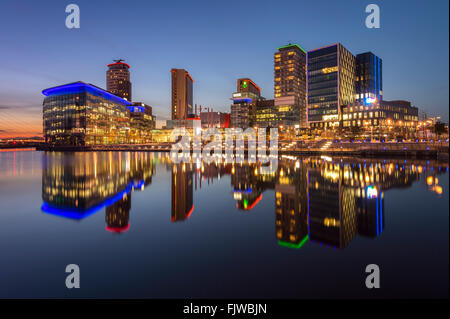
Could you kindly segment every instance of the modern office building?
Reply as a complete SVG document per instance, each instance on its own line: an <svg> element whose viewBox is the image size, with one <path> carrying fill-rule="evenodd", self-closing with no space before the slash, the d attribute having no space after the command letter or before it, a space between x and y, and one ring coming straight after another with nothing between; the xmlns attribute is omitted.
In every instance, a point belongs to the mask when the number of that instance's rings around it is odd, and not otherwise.
<svg viewBox="0 0 450 319"><path fill-rule="evenodd" d="M354 102L355 96L355 67L356 59L342 44L339 43L308 51L308 121L311 128L333 128L339 126L339 117L342 105L348 105Z"/></svg>
<svg viewBox="0 0 450 319"><path fill-rule="evenodd" d="M306 51L296 44L291 44L278 48L274 55L274 104L277 110L278 120L279 125L303 127L307 127L307 112L306 89L307 84L306 75L306 60L307 56Z"/></svg>
<svg viewBox="0 0 450 319"><path fill-rule="evenodd" d="M278 110L273 99L267 100L261 96L261 90L251 79L247 78L237 79L237 92L233 93L230 118L230 127L245 129L249 127L259 128L278 127L280 124L280 117L278 113Z"/></svg>
<svg viewBox="0 0 450 319"><path fill-rule="evenodd" d="M371 104L376 100L381 101L383 96L382 85L382 60L371 52L367 52L356 55L356 79L355 77L356 102Z"/></svg>
<svg viewBox="0 0 450 319"><path fill-rule="evenodd" d="M246 92L250 92L258 96L262 95L261 94L261 90L251 79L247 78L241 78L237 80L237 92L242 92L240 93Z"/></svg>
<svg viewBox="0 0 450 319"><path fill-rule="evenodd" d="M342 107L341 118L341 127L345 130L355 127L359 127L365 130L373 136L389 133L396 135L407 135L416 131L418 120L418 107L411 106L411 102L402 100L392 101L377 100L372 103L362 102L350 104Z"/></svg>
<svg viewBox="0 0 450 319"><path fill-rule="evenodd" d="M172 81L172 113L171 120L183 120L192 117L193 111L193 79L187 71L183 69L171 69Z"/></svg>
<svg viewBox="0 0 450 319"><path fill-rule="evenodd" d="M237 79L237 92L233 93L231 100L234 102L231 106L231 113L230 117L231 121L230 125L234 128L240 128L245 129L254 125L255 115L256 101L263 99L261 96L261 90L251 79L247 78Z"/></svg>
<svg viewBox="0 0 450 319"><path fill-rule="evenodd" d="M152 139L152 131L155 127L156 118L152 113L152 107L141 102L134 102L132 106L128 107L130 111L130 131L129 142L133 144L151 143Z"/></svg>
<svg viewBox="0 0 450 319"><path fill-rule="evenodd" d="M254 126L261 128L267 128L278 127L279 123L279 118L277 110L275 106L275 100L273 99L268 100L264 99L256 100L255 110L256 114L255 115Z"/></svg>
<svg viewBox="0 0 450 319"><path fill-rule="evenodd" d="M51 145L61 145L80 146L103 145L130 143L130 131L137 136L144 137L151 133L151 127L153 120L150 107L136 105L96 86L80 81L42 90L42 93L46 96L43 103L43 126L45 142ZM133 143L145 143L148 139L139 140L133 136Z"/></svg>
<svg viewBox="0 0 450 319"><path fill-rule="evenodd" d="M132 105L132 103L91 84L80 82L75 82L43 90L43 94L46 96L43 103L43 125L45 142L49 144L53 144L79 146L117 144L128 143L130 112L127 107Z"/></svg>
<svg viewBox="0 0 450 319"><path fill-rule="evenodd" d="M132 99L131 91L130 72L129 73L130 66L126 63L124 63L122 59L117 60L113 60L115 62L107 65L108 69L106 73L107 81L107 90L113 94L129 101L133 100Z"/></svg>

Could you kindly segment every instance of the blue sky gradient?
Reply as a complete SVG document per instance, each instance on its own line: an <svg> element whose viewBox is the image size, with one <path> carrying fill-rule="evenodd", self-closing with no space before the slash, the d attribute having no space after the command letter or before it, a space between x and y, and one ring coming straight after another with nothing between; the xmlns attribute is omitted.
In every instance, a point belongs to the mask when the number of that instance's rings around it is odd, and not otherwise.
<svg viewBox="0 0 450 319"><path fill-rule="evenodd" d="M309 50L339 41L354 54L371 51L383 59L383 90L385 99L405 99L431 115L440 115L448 122L449 88L449 5L447 0L423 1L400 0L368 1L355 0L291 1L177 1L105 1L101 0L43 1L20 1L3 1L0 17L0 134L25 132L41 134L43 89L53 86L80 80L105 88L107 64L117 58L124 58L131 66L131 79L133 87L133 100L150 104L159 119L168 119L170 115L170 68L186 68L194 79L194 103L229 112L231 94L236 90L236 78L249 76L261 87L263 96L273 98L273 54L277 47L293 42ZM65 25L65 6L71 3L79 4L81 12L81 29L67 29ZM366 17L365 6L371 3L379 4L381 11L381 29L366 29L364 22Z"/></svg>

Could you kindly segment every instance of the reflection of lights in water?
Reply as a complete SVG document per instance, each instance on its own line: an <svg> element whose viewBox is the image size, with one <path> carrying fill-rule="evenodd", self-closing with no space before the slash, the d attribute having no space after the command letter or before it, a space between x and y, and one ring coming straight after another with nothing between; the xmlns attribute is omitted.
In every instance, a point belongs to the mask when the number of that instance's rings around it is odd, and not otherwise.
<svg viewBox="0 0 450 319"><path fill-rule="evenodd" d="M367 198L376 198L378 196L378 192L376 188L377 187L372 186L368 186L366 190Z"/></svg>
<svg viewBox="0 0 450 319"><path fill-rule="evenodd" d="M329 227L333 227L340 226L340 222L337 220L333 218L328 218L326 217L323 222L324 226Z"/></svg>
<svg viewBox="0 0 450 319"><path fill-rule="evenodd" d="M433 183L433 177L432 176L428 176L426 181L427 183L427 185L431 186Z"/></svg>
<svg viewBox="0 0 450 319"><path fill-rule="evenodd" d="M339 177L339 173L334 171L325 170L323 174L324 177L328 179L332 179L334 181L338 179Z"/></svg>

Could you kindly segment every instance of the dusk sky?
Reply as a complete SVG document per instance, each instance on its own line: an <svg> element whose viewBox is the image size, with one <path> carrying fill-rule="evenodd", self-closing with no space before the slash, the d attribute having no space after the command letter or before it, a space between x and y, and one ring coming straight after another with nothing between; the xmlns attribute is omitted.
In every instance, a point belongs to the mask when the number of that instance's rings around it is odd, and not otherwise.
<svg viewBox="0 0 450 319"><path fill-rule="evenodd" d="M418 1L404 0L364 1L360 0L274 1L195 1L152 1L46 0L40 1L4 0L0 10L0 137L42 135L42 89L75 81L82 81L106 88L106 65L114 59L123 58L130 66L133 100L153 105L153 112L159 120L168 119L170 114L170 68L186 68L194 79L194 103L226 112L230 112L230 97L236 89L236 78L249 77L261 87L263 96L273 99L273 55L277 48L290 42L298 44L306 50L340 42L354 54L371 51L383 59L383 91L385 100L406 99L430 115L439 115L448 123L449 89L449 0ZM365 27L365 7L371 3L379 4L381 11L381 29L369 29ZM67 29L65 7L71 3L79 5L81 12L81 29Z"/></svg>

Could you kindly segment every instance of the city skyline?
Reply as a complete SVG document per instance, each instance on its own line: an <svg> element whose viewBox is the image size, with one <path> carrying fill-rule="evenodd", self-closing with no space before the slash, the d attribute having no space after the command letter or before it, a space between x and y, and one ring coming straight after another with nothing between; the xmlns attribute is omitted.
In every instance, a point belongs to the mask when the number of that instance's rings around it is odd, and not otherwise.
<svg viewBox="0 0 450 319"><path fill-rule="evenodd" d="M9 25L8 34L2 34L4 57L0 63L3 71L0 75L0 137L42 135L42 89L82 80L106 89L105 73L107 64L120 57L130 64L134 100L143 102L152 106L158 120L170 119L171 82L169 70L173 68L183 68L189 71L196 80L194 84L194 104L209 106L218 111L229 111L229 96L234 91L236 79L247 77L258 83L267 99L273 98L273 51L290 42L299 44L307 51L339 41L354 54L370 51L383 59L383 98L387 100L409 100L422 111L432 115L438 115L448 123L448 10L448 3L443 1L431 7L422 1L381 3L381 29L367 29L364 25L366 3L350 0L345 9L332 2L324 2L320 5L305 4L297 12L299 23L289 20L295 10L286 10L287 5L278 7L268 3L257 3L255 15L272 9L274 17L284 13L285 19L279 20L279 28L255 26L244 20L233 26L233 17L222 17L215 11L225 14L234 6L216 4L212 7L197 6L181 3L174 12L175 17L182 17L172 25L161 18L171 9L162 4L153 5L131 2L126 14L119 6L108 6L106 2L93 4L86 1L77 1L81 11L81 29L71 31L64 26L64 4L46 0L40 7L22 2L4 4L2 22ZM132 19L130 25L106 26L104 21L122 15ZM255 33L236 49L233 40L238 30ZM47 22L35 26L23 7L32 8L31 12ZM185 34L179 35L177 27L186 22L183 9L191 14ZM326 28L313 18L320 16L329 21ZM91 48L87 50L73 49L74 42L78 46ZM9 16L23 16L21 21L13 21ZM126 34L128 41L116 41ZM209 41L213 35L222 41ZM146 13L150 19L139 21ZM301 5L292 2L284 2L296 7ZM155 31L165 27L163 35ZM241 8L251 4L238 4ZM115 31L115 37L107 36ZM306 29L301 24L309 25Z"/></svg>

